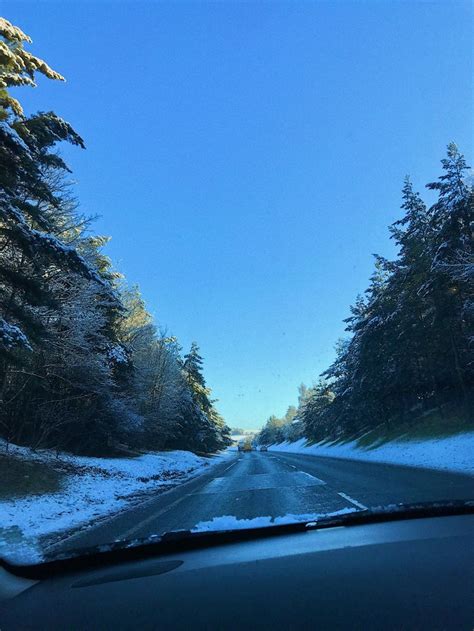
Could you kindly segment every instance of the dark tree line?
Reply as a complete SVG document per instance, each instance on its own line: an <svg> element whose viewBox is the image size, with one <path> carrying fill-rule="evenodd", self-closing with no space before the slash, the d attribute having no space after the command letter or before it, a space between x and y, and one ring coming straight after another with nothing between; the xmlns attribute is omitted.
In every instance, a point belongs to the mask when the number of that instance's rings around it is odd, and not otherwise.
<svg viewBox="0 0 474 631"><path fill-rule="evenodd" d="M431 410L471 424L474 417L474 203L472 178L464 158L452 142L442 163L443 172L437 181L428 184L427 188L437 193L437 201L428 208L407 177L402 190L403 216L389 228L398 249L398 256L393 262L376 255L374 272L364 296L358 297L346 322L350 337L338 343L336 359L300 404L296 416L297 423L283 423L275 429L275 418L270 418L261 435L262 442L306 436L312 440L356 436L381 424L387 428L417 425Z"/></svg>
<svg viewBox="0 0 474 631"><path fill-rule="evenodd" d="M19 102L9 94L9 87L34 86L35 74L40 73L53 80L63 79L43 61L25 50L24 45L31 40L18 28L0 17L0 436L14 443L84 452L105 453L121 443L146 449L180 448L203 452L212 452L229 444L229 430L216 410L203 376L202 359L195 344L183 359L177 340L156 329L137 289L130 289L101 250L108 239L90 234L90 221L81 215L67 179L69 169L56 150L62 141L84 148L84 142L69 124L52 112L42 112L26 118Z"/></svg>

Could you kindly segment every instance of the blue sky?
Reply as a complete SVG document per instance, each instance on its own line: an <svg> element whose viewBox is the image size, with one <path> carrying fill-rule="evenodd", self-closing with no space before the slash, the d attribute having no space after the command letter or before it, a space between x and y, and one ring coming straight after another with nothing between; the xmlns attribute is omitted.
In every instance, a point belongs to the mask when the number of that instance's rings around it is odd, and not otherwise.
<svg viewBox="0 0 474 631"><path fill-rule="evenodd" d="M33 37L32 50L68 78L66 85L42 80L37 90L22 89L20 96L27 112L52 109L71 122L86 141L87 151L65 150L73 171L83 212L100 216L95 225L96 232L113 236L107 252L131 283L138 283L156 321L178 336L185 349L196 339L204 355L207 380L219 402L218 407L230 424L256 428L272 413L280 415L296 400L298 383L311 383L333 358L335 341L344 334L343 320L358 292L364 291L373 267L371 252L394 255L386 227L399 216L400 188L407 172L420 189L440 174L439 162L449 141L455 140L470 161L472 152L472 5L468 2L353 2L168 3L148 2L1 2L1 13Z"/></svg>

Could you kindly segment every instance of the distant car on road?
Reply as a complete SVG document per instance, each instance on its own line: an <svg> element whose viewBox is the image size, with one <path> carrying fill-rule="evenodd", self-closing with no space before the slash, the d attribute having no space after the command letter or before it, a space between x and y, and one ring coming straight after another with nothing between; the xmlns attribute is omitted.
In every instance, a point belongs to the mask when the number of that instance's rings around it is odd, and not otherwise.
<svg viewBox="0 0 474 631"><path fill-rule="evenodd" d="M260 448L261 453L262 452L266 452L268 451L268 447L266 445L262 445Z"/></svg>
<svg viewBox="0 0 474 631"><path fill-rule="evenodd" d="M246 440L241 442L238 444L238 451L247 452L251 452L253 449L252 442L251 444L250 440Z"/></svg>

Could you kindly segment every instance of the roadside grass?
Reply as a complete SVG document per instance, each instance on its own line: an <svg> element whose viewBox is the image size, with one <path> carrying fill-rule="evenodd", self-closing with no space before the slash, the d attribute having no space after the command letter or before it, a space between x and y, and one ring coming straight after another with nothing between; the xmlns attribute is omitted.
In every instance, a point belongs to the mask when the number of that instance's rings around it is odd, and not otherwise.
<svg viewBox="0 0 474 631"><path fill-rule="evenodd" d="M106 460L109 460L125 458L136 458L146 453L146 450L137 449L121 443L116 442L102 448L100 451L94 451L80 454L82 455L99 458ZM74 456L76 453L72 451L65 451L64 453Z"/></svg>
<svg viewBox="0 0 474 631"><path fill-rule="evenodd" d="M23 498L27 496L58 492L62 487L62 483L65 478L65 474L60 472L45 464L34 462L29 462L6 455L2 454L0 457L0 500Z"/></svg>
<svg viewBox="0 0 474 631"><path fill-rule="evenodd" d="M395 440L399 442L405 442L443 438L471 431L474 431L474 422L468 422L463 419L461 415L452 410L448 413L437 409L428 411L423 417L419 417L411 422L407 422L391 427L383 424L356 437L351 438L351 440L357 439L357 446L368 449L374 449L381 445Z"/></svg>
<svg viewBox="0 0 474 631"><path fill-rule="evenodd" d="M467 432L474 432L474 420L469 422L464 419L461 411L452 407L444 410L437 409L429 410L420 417L416 417L409 422L398 422L393 425L382 423L371 429L364 429L356 433L336 438L329 437L320 442L316 441L308 441L307 446L317 444L324 446L333 446L342 445L356 441L357 447L370 451L392 441L405 442L443 438Z"/></svg>

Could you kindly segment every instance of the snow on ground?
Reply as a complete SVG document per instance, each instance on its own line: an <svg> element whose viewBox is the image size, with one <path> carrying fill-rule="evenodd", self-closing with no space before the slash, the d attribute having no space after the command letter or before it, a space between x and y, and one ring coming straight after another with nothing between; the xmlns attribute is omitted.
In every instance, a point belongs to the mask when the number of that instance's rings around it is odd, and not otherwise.
<svg viewBox="0 0 474 631"><path fill-rule="evenodd" d="M136 457L110 458L85 457L62 454L58 459L53 451L45 450L34 452L28 448L10 445L8 451L9 457L46 464L65 472L63 488L57 492L10 499L0 501L0 556L14 557L16 563L22 555L30 562L34 559L33 551L37 551L37 558L41 557L38 545L38 538L55 533L66 531L109 514L114 514L146 498L146 492L173 486L201 473L210 466L218 463L231 455L227 453L209 458L199 457L189 451L177 451L150 453ZM0 453L5 454L5 443L0 445Z"/></svg>
<svg viewBox="0 0 474 631"><path fill-rule="evenodd" d="M474 474L474 432L467 432L452 436L426 440L402 440L392 441L375 447L367 448L359 447L355 440L344 444L330 444L322 442L307 446L307 440L303 438L293 443L284 442L279 444L270 446L269 450L358 460L436 469L463 473Z"/></svg>
<svg viewBox="0 0 474 631"><path fill-rule="evenodd" d="M261 516L249 519L240 519L234 516L227 515L216 517L209 521L199 522L192 530L192 532L215 531L219 531L265 527L274 525L289 524L301 522L311 522L323 517L329 517L357 512L356 508L345 508L338 511L327 513L289 514L282 516L273 518L270 516Z"/></svg>

